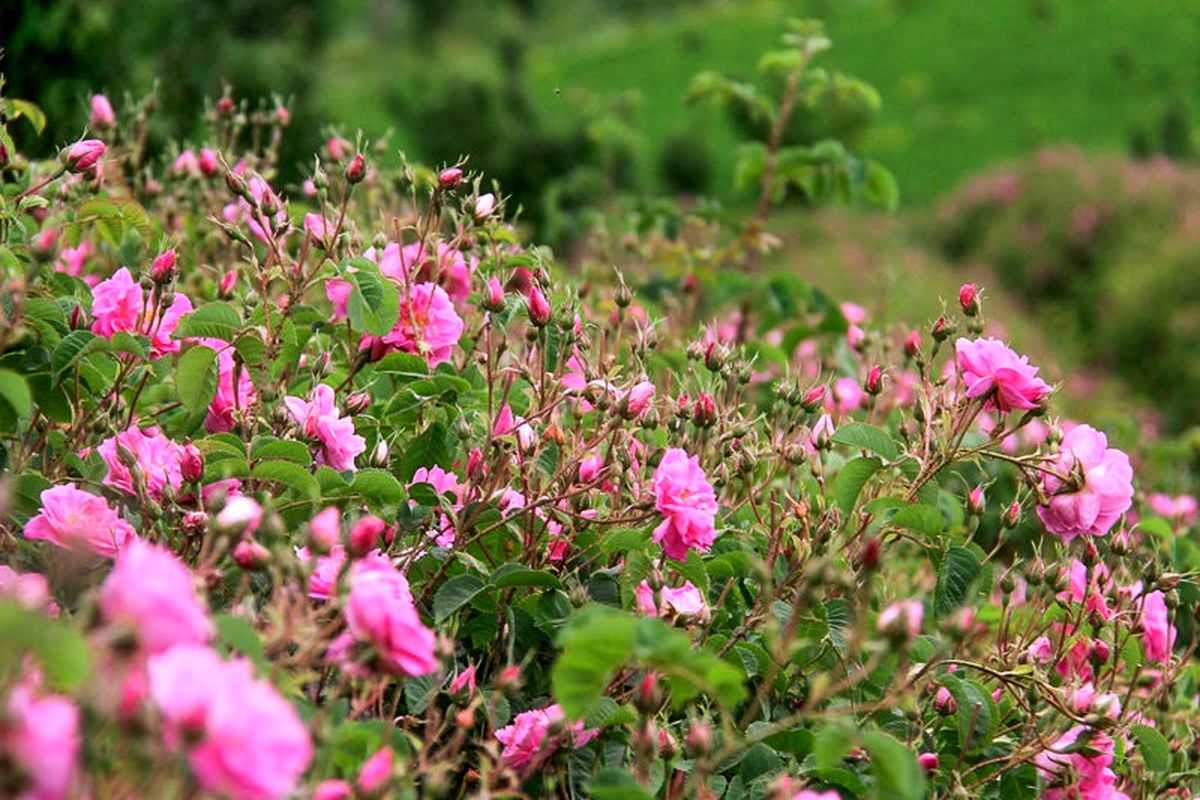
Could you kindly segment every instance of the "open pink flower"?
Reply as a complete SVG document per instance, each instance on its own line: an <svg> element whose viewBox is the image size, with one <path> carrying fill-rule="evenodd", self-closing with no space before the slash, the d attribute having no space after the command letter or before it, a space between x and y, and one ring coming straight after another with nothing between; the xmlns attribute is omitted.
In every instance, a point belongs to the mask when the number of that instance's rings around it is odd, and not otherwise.
<svg viewBox="0 0 1200 800"><path fill-rule="evenodd" d="M171 306L167 308L158 320L147 320L144 332L150 337L153 357L158 358L169 354L178 353L181 347L181 342L171 338L181 318L194 310L193 306L189 298L182 294L177 294Z"/></svg>
<svg viewBox="0 0 1200 800"><path fill-rule="evenodd" d="M247 369L238 365L234 355L234 348L228 343L220 339L208 337L196 340L196 343L213 349L217 353L218 379L217 390L209 407L204 423L205 429L211 433L229 432L233 430L239 414L243 413L257 401L257 392Z"/></svg>
<svg viewBox="0 0 1200 800"><path fill-rule="evenodd" d="M336 406L333 389L323 383L314 388L308 401L292 396L285 397L284 401L291 415L307 437L318 440L321 446L317 459L318 463L326 464L338 471L355 470L354 458L366 450L366 440L355 433L353 420L341 416Z"/></svg>
<svg viewBox="0 0 1200 800"><path fill-rule="evenodd" d="M504 746L501 754L505 765L521 773L527 773L535 769L561 747L579 748L585 745L598 735L598 730L586 730L582 721L564 728L562 724L565 717L563 710L557 703L541 709L536 709L517 714L510 724L496 731L495 737ZM562 728L563 732L555 736L549 734L552 727L557 729Z"/></svg>
<svg viewBox="0 0 1200 800"><path fill-rule="evenodd" d="M461 337L464 326L463 322L456 312L450 298L442 287L432 283L421 283L412 286L407 297L401 299L399 317L392 331L381 338L381 342L390 349L422 355L431 367L449 360Z"/></svg>
<svg viewBox="0 0 1200 800"><path fill-rule="evenodd" d="M157 427L139 429L135 424L124 431L103 441L96 450L108 467L108 472L103 480L104 484L118 488L131 495L137 495L130 469L122 462L121 449L126 451L135 458L136 466L144 481L147 493L156 500L161 499L164 487L168 486L177 491L182 484L181 462L184 450L176 443L162 434Z"/></svg>
<svg viewBox="0 0 1200 800"><path fill-rule="evenodd" d="M133 527L122 519L104 498L79 489L73 484L64 484L43 491L40 497L42 506L38 514L27 522L23 532L27 539L49 541L61 547L77 550L86 550L109 559L137 538Z"/></svg>
<svg viewBox="0 0 1200 800"><path fill-rule="evenodd" d="M1038 368L1030 364L1027 357L1018 355L1003 343L993 338L970 340L961 337L956 343L956 362L966 387L967 396L973 398L987 397L987 406L1003 413L1016 409L1027 410L1037 407L1050 392L1052 388L1037 376Z"/></svg>
<svg viewBox="0 0 1200 800"><path fill-rule="evenodd" d="M20 792L15 795L19 800L64 800L72 796L81 746L79 710L66 698L50 695L39 695L29 683L15 685L8 696L5 711L5 724L0 726L0 755L19 771L25 782Z"/></svg>
<svg viewBox="0 0 1200 800"><path fill-rule="evenodd" d="M1037 769L1050 784L1041 796L1045 800L1128 800L1127 796L1116 790L1116 776L1112 769L1114 743L1107 733L1080 725L1072 728L1057 739L1048 749L1041 752L1034 759Z"/></svg>
<svg viewBox="0 0 1200 800"><path fill-rule="evenodd" d="M1170 612L1165 602L1164 594L1157 590L1147 594L1143 599L1139 624L1142 634L1142 645L1148 660L1154 662L1169 662L1176 638L1176 631L1170 620Z"/></svg>
<svg viewBox="0 0 1200 800"><path fill-rule="evenodd" d="M123 549L116 559L115 566L100 588L99 607L107 622L128 624L136 631L140 646L150 653L161 652L179 643L204 643L212 636L213 626L196 591L194 577L186 565L167 549L137 539Z"/></svg>
<svg viewBox="0 0 1200 800"><path fill-rule="evenodd" d="M350 570L350 590L346 599L345 616L350 635L356 640L372 643L385 670L399 674L418 676L432 673L437 667L434 633L423 625L415 608L406 578L385 560L376 559L356 562Z"/></svg>
<svg viewBox="0 0 1200 800"><path fill-rule="evenodd" d="M689 581L685 581L682 587L675 589L664 586L660 592L660 613L664 616L672 616L689 619L706 620L709 616L710 611L702 591Z"/></svg>
<svg viewBox="0 0 1200 800"><path fill-rule="evenodd" d="M423 467L417 469L407 487L422 483L428 483L439 496L449 494L453 496L452 507L456 509L461 506L460 494L462 489L457 476L454 472L449 472L436 465L431 468ZM437 527L428 530L428 535L433 538L438 547L452 547L455 539L453 523L447 515L439 513ZM416 501L409 500L410 507L416 507Z"/></svg>
<svg viewBox="0 0 1200 800"><path fill-rule="evenodd" d="M339 544L332 547L328 555L318 557L314 568L309 577L308 588L308 597L319 600L328 600L337 594L337 582L347 558L347 554L343 545ZM306 564L312 557L307 548L298 548L297 557Z"/></svg>
<svg viewBox="0 0 1200 800"><path fill-rule="evenodd" d="M667 450L654 475L652 485L656 500L655 508L666 517L655 530L653 540L661 543L667 556L680 561L685 560L689 549L706 552L716 538L715 515L719 508L712 487L708 482L696 456L689 457L683 449L673 448Z"/></svg>
<svg viewBox="0 0 1200 800"><path fill-rule="evenodd" d="M1167 518L1176 520L1185 525L1192 525L1197 520L1198 504L1196 499L1193 495L1182 494L1174 497L1161 493L1152 493L1146 497L1147 504L1155 513Z"/></svg>
<svg viewBox="0 0 1200 800"><path fill-rule="evenodd" d="M921 634L925 606L918 600L909 599L896 602L891 604L881 611L877 620L877 629L881 632L889 632L900 628L909 638L914 638Z"/></svg>
<svg viewBox="0 0 1200 800"><path fill-rule="evenodd" d="M1038 515L1049 531L1061 535L1066 542L1078 535L1105 535L1131 506L1133 497L1132 470L1128 456L1120 450L1109 448L1104 434L1087 425L1080 425L1073 428L1065 435L1056 458L1050 468L1057 474L1043 474L1043 488L1049 499L1048 505L1037 507Z"/></svg>
<svg viewBox="0 0 1200 800"><path fill-rule="evenodd" d="M93 289L92 314L93 318L92 332L109 339L117 332L129 332L138 331L141 322L144 305L143 291L138 283L134 281L128 268L122 267L110 278L97 284Z"/></svg>

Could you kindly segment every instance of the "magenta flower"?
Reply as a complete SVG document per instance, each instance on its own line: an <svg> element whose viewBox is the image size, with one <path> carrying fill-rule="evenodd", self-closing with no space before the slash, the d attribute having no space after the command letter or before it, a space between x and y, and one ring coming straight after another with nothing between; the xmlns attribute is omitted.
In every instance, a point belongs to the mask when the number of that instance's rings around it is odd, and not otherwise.
<svg viewBox="0 0 1200 800"><path fill-rule="evenodd" d="M104 498L78 489L74 484L64 484L43 491L40 497L42 506L40 512L26 523L23 533L27 539L48 541L68 549L89 551L100 556L111 558L137 538L133 527L122 519Z"/></svg>
<svg viewBox="0 0 1200 800"><path fill-rule="evenodd" d="M655 592L646 580L642 580L635 590L635 603L639 613L649 616L658 616L658 610L655 601Z"/></svg>
<svg viewBox="0 0 1200 800"><path fill-rule="evenodd" d="M350 590L346 600L345 615L349 633L355 640L373 645L384 669L393 673L414 676L429 674L436 669L435 636L419 619L405 576L384 559L357 561L350 570Z"/></svg>
<svg viewBox="0 0 1200 800"><path fill-rule="evenodd" d="M452 507L456 509L461 507L460 497L462 489L456 473L446 471L436 464L433 468L421 467L415 471L411 480L408 484L409 488L418 483L428 483L440 497L448 493L454 498ZM445 514L439 514L437 526L428 530L428 535L435 540L436 545L440 547L452 547L455 540L455 531L451 519ZM412 508L417 505L416 501L410 500L409 504Z"/></svg>
<svg viewBox="0 0 1200 800"><path fill-rule="evenodd" d="M322 600L328 600L337 595L337 583L343 567L347 559L347 554L343 545L337 544L332 547L327 555L318 557L315 566L309 576L308 589L308 596L313 599ZM312 556L307 548L298 548L297 553L298 559L303 563L309 562Z"/></svg>
<svg viewBox="0 0 1200 800"><path fill-rule="evenodd" d="M501 756L505 765L523 774L534 770L561 747L579 748L585 745L597 736L599 732L595 730L586 730L582 721L563 728L564 712L557 703L544 708L531 710L518 714L511 723L495 732L496 739L504 745ZM562 728L563 732L555 736L549 734L552 727L557 729Z"/></svg>
<svg viewBox="0 0 1200 800"><path fill-rule="evenodd" d="M988 407L1006 413L1014 409L1027 410L1037 407L1051 391L1051 387L1037 376L1038 368L1030 364L1027 357L1018 355L999 340L988 338L973 340L961 338L956 341L956 363L966 387L966 395L971 398L986 398Z"/></svg>
<svg viewBox="0 0 1200 800"><path fill-rule="evenodd" d="M194 577L188 567L167 549L136 539L122 550L100 590L99 606L105 621L130 625L136 632L139 643L144 650L153 653L162 652L179 643L206 643L213 633L213 626L196 591Z"/></svg>
<svg viewBox="0 0 1200 800"><path fill-rule="evenodd" d="M355 433L353 420L341 416L336 406L333 389L323 383L314 388L308 401L292 396L285 397L284 402L292 417L308 438L318 440L321 446L317 456L318 463L326 464L338 471L351 471L355 469L354 458L366 450L366 440Z"/></svg>
<svg viewBox="0 0 1200 800"><path fill-rule="evenodd" d="M85 172L95 166L106 153L107 147L102 141L95 139L89 139L76 142L67 149L62 157L65 164L72 173L80 173Z"/></svg>
<svg viewBox="0 0 1200 800"><path fill-rule="evenodd" d="M1132 481L1133 474L1128 456L1122 451L1109 448L1104 434L1087 425L1080 425L1071 429L1064 438L1056 458L1050 467L1055 474L1043 474L1043 488L1049 500L1048 505L1038 507L1037 512L1048 531L1061 535L1066 542L1078 535L1105 535L1131 506L1134 492Z"/></svg>
<svg viewBox="0 0 1200 800"><path fill-rule="evenodd" d="M15 795L20 800L65 800L72 795L82 741L80 734L80 715L78 709L66 698L49 695L38 695L30 685L23 683L15 686L8 695L4 725L0 727L0 755L25 778L22 790Z"/></svg>
<svg viewBox="0 0 1200 800"><path fill-rule="evenodd" d="M118 331L135 332L139 330L144 306L143 292L138 283L134 281L128 268L122 267L110 278L97 284L93 289L92 313L93 317L92 332L109 339Z"/></svg>
<svg viewBox="0 0 1200 800"><path fill-rule="evenodd" d="M97 451L108 467L108 472L102 482L132 495L137 494L129 468L122 462L120 451L124 449L135 458L137 468L143 478L147 493L156 500L161 499L164 487L168 486L177 491L182 484L181 462L184 452L179 445L165 436L155 427L140 429L135 424L126 430L105 440L97 447Z"/></svg>
<svg viewBox="0 0 1200 800"><path fill-rule="evenodd" d="M661 543L667 556L680 561L685 560L689 549L706 552L716 537L715 516L719 508L712 487L708 482L696 456L689 457L683 449L673 448L667 450L654 475L652 485L656 500L655 507L665 518L654 531L653 541Z"/></svg>
<svg viewBox="0 0 1200 800"><path fill-rule="evenodd" d="M1147 594L1143 599L1139 623L1142 634L1142 645L1148 661L1165 663L1169 661L1176 637L1176 631L1170 620L1170 612L1166 604L1162 591L1154 591Z"/></svg>

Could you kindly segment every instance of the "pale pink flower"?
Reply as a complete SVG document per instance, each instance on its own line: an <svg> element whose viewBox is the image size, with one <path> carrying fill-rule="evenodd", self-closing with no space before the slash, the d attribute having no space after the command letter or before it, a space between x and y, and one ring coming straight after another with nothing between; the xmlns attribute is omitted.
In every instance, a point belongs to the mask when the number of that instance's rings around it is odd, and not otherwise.
<svg viewBox="0 0 1200 800"><path fill-rule="evenodd" d="M333 304L334 310L333 317L335 322L345 320L348 316L348 303L354 287L350 281L338 278L330 278L325 283L325 291L327 299Z"/></svg>
<svg viewBox="0 0 1200 800"><path fill-rule="evenodd" d="M318 557L314 568L309 577L308 586L308 597L319 600L328 600L336 596L338 579L347 559L347 553L343 545L337 544L332 547L327 555ZM307 548L297 548L297 556L302 563L308 563L312 558L311 554Z"/></svg>
<svg viewBox="0 0 1200 800"><path fill-rule="evenodd" d="M1061 535L1066 542L1078 535L1105 535L1131 506L1133 497L1132 470L1128 456L1120 450L1109 448L1104 434L1087 425L1078 425L1065 435L1056 458L1050 468L1057 474L1043 473L1043 488L1049 499L1049 505L1037 507L1038 514L1048 531ZM1068 483L1060 477L1073 479Z"/></svg>
<svg viewBox="0 0 1200 800"><path fill-rule="evenodd" d="M644 416L655 394L655 385L649 381L641 381L633 386L623 399L628 416L635 419Z"/></svg>
<svg viewBox="0 0 1200 800"><path fill-rule="evenodd" d="M590 483L595 480L604 467L604 461L603 456L594 452L580 459L578 473L580 483Z"/></svg>
<svg viewBox="0 0 1200 800"><path fill-rule="evenodd" d="M355 470L354 458L366 450L366 440L355 433L353 420L341 416L336 406L333 389L323 383L314 388L308 401L292 396L285 397L284 401L291 415L307 437L318 440L321 446L317 459L318 463L326 464L338 471Z"/></svg>
<svg viewBox="0 0 1200 800"><path fill-rule="evenodd" d="M234 429L238 414L243 413L257 402L257 392L247 369L239 366L236 361L233 347L220 339L205 338L197 341L217 351L218 377L217 390L208 410L204 424L206 430L212 433L230 432Z"/></svg>
<svg viewBox="0 0 1200 800"><path fill-rule="evenodd" d="M159 358L169 354L178 353L181 347L180 341L173 339L172 335L177 327L181 318L194 310L192 303L186 295L180 293L175 295L172 305L166 309L158 320L147 320L146 333L151 338L152 357Z"/></svg>
<svg viewBox="0 0 1200 800"><path fill-rule="evenodd" d="M129 625L136 631L140 646L147 652L161 652L179 643L205 643L211 636L214 628L195 589L195 580L188 567L167 549L136 539L118 554L114 567L102 585L99 596L99 606L105 621Z"/></svg>
<svg viewBox="0 0 1200 800"><path fill-rule="evenodd" d="M51 600L49 584L45 576L35 572L20 573L6 565L0 565L0 597L13 601L27 610L39 611L45 609L52 611L52 615L57 616L57 607Z"/></svg>
<svg viewBox="0 0 1200 800"><path fill-rule="evenodd" d="M217 693L223 691L231 670L241 670L249 680L252 676L252 666L249 661L226 662L209 646L199 643L180 643L150 657L146 666L150 698L165 722L168 742L178 746L184 733L195 733L203 731L209 705Z"/></svg>
<svg viewBox="0 0 1200 800"><path fill-rule="evenodd" d="M491 193L485 193L477 198L474 204L473 210L474 216L478 219L486 218L492 214L496 205L496 197Z"/></svg>
<svg viewBox="0 0 1200 800"><path fill-rule="evenodd" d="M136 332L139 328L144 307L144 300L142 288L134 281L128 268L122 267L110 278L97 284L93 289L92 314L93 318L92 333L111 339L116 332Z"/></svg>
<svg viewBox="0 0 1200 800"><path fill-rule="evenodd" d="M557 703L544 708L527 711L517 715L510 724L496 731L496 739L504 746L501 756L505 765L525 775L539 766L561 747L579 748L585 745L598 735L598 731L585 729L583 721L564 727L565 714ZM549 735L552 727L563 731L556 736Z"/></svg>
<svg viewBox="0 0 1200 800"><path fill-rule="evenodd" d="M1147 504L1156 514L1175 520L1184 525L1192 525L1197 519L1198 506L1196 498L1192 495L1182 494L1174 497L1161 493L1153 493L1147 496Z"/></svg>
<svg viewBox="0 0 1200 800"><path fill-rule="evenodd" d="M824 402L826 408L840 416L847 414L863 407L866 397L866 393L858 380L850 377L840 377L833 382L830 392L825 395Z"/></svg>
<svg viewBox="0 0 1200 800"><path fill-rule="evenodd" d="M910 639L920 635L923 623L924 607L919 600L908 599L892 603L880 612L877 621L877 629L881 632L887 633L897 629L902 630Z"/></svg>
<svg viewBox="0 0 1200 800"><path fill-rule="evenodd" d="M304 217L304 229L306 233L316 244L323 245L333 230L333 226L323 215L311 213L306 213Z"/></svg>
<svg viewBox="0 0 1200 800"><path fill-rule="evenodd" d="M655 507L665 518L655 530L653 540L661 543L667 556L680 561L685 560L689 549L706 552L716 537L715 516L719 508L712 486L708 482L697 456L689 456L683 449L673 448L667 450L654 475L652 485L656 500Z"/></svg>
<svg viewBox="0 0 1200 800"><path fill-rule="evenodd" d="M645 579L635 588L635 600L638 611L643 614L649 616L658 616L658 611L655 602L655 596L654 591Z"/></svg>
<svg viewBox="0 0 1200 800"><path fill-rule="evenodd" d="M40 494L41 508L38 514L27 522L24 528L24 535L27 539L49 541L61 547L76 550L85 550L107 558L113 557L137 538L133 527L122 519L104 498L78 489L73 483L48 488Z"/></svg>
<svg viewBox="0 0 1200 800"><path fill-rule="evenodd" d="M4 725L0 727L0 752L11 768L19 770L25 781L19 794L15 795L20 800L65 800L72 795L82 742L80 731L80 713L73 703L62 697L37 694L32 686L22 682L12 689L7 699Z"/></svg>
<svg viewBox="0 0 1200 800"><path fill-rule="evenodd" d="M840 309L847 322L856 325L861 325L867 321L867 310L860 305L847 301L840 304Z"/></svg>
<svg viewBox="0 0 1200 800"><path fill-rule="evenodd" d="M961 337L956 343L956 363L970 398L987 398L987 407L1006 413L1014 409L1025 410L1036 408L1051 391L1051 387L1036 376L1039 369L1031 364L1026 356L1019 356L1003 343L993 338L970 340Z"/></svg>
<svg viewBox="0 0 1200 800"><path fill-rule="evenodd" d="M683 618L694 619L702 621L709 617L709 608L702 592L688 580L682 587L675 589L664 586L659 592L660 606L660 612L662 616L672 615Z"/></svg>
<svg viewBox="0 0 1200 800"><path fill-rule="evenodd" d="M391 777L393 761L393 752L389 747L383 747L368 759L361 768L357 780L358 787L363 792L369 794L381 789Z"/></svg>
<svg viewBox="0 0 1200 800"><path fill-rule="evenodd" d="M77 277L81 275L87 259L95 252L95 244L89 240L84 240L76 247L63 247L59 252L58 259L55 264L55 271Z"/></svg>
<svg viewBox="0 0 1200 800"><path fill-rule="evenodd" d="M1088 681L1074 690L1071 695L1071 706L1078 715L1085 715L1093 711L1103 714L1113 719L1119 718L1122 706L1120 698L1117 694L1098 692L1092 682Z"/></svg>
<svg viewBox="0 0 1200 800"><path fill-rule="evenodd" d="M155 427L139 429L135 423L124 431L103 441L97 448L97 452L108 467L108 472L102 482L132 495L137 494L129 468L122 462L120 453L122 449L131 454L144 481L147 493L155 500L161 499L164 487L168 486L177 491L182 484L181 460L184 452L179 445L164 435Z"/></svg>
<svg viewBox="0 0 1200 800"><path fill-rule="evenodd" d="M431 367L449 360L462 335L464 324L456 312L450 298L442 287L432 283L421 283L412 286L408 296L401 300L399 317L393 330L380 339L383 344L393 349L423 356Z"/></svg>
<svg viewBox="0 0 1200 800"><path fill-rule="evenodd" d="M194 150L190 148L185 149L177 156L172 165L172 170L175 174L182 175L198 175L200 172L200 166L198 158Z"/></svg>
<svg viewBox="0 0 1200 800"><path fill-rule="evenodd" d="M453 695L464 693L469 696L474 694L476 690L476 670L474 664L471 664L453 679L449 687L449 691Z"/></svg>
<svg viewBox="0 0 1200 800"><path fill-rule="evenodd" d="M1157 590L1144 595L1139 622L1143 647L1148 661L1165 663L1170 660L1176 637L1176 631L1170 620L1170 611L1165 602L1164 594Z"/></svg>
<svg viewBox="0 0 1200 800"><path fill-rule="evenodd" d="M461 507L460 495L462 488L456 474L436 465L431 468L423 467L417 469L408 485L410 488L417 483L428 483L440 497L450 493L453 497L452 508L457 509ZM455 539L455 533L452 521L445 513L438 513L438 525L427 532L439 547L452 547ZM410 508L417 505L416 501L409 500Z"/></svg>
<svg viewBox="0 0 1200 800"><path fill-rule="evenodd" d="M91 125L96 128L101 129L112 127L116 122L115 114L110 101L104 94L93 94L90 101L91 111Z"/></svg>
<svg viewBox="0 0 1200 800"><path fill-rule="evenodd" d="M250 537L256 530L263 519L263 510L260 504L252 498L244 495L238 495L229 498L224 506L217 515L216 519L217 527L224 532L240 534Z"/></svg>
<svg viewBox="0 0 1200 800"><path fill-rule="evenodd" d="M1026 652L1033 661L1040 663L1046 663L1053 657L1053 647L1050 639L1046 636L1040 636L1028 647Z"/></svg>
<svg viewBox="0 0 1200 800"><path fill-rule="evenodd" d="M349 633L355 640L373 643L384 671L413 676L429 674L437 668L434 633L422 624L404 576L387 562L355 562L350 571L350 590L346 599L345 616Z"/></svg>

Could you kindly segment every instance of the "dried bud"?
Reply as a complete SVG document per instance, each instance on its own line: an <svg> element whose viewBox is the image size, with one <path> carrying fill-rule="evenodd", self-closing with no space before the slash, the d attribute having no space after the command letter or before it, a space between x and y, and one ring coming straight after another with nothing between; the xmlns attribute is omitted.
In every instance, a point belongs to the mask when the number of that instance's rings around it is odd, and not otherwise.
<svg viewBox="0 0 1200 800"><path fill-rule="evenodd" d="M366 172L366 165L364 156L360 153L356 153L353 158L347 166L345 172L345 177L348 183L352 185L360 183L365 178Z"/></svg>
<svg viewBox="0 0 1200 800"><path fill-rule="evenodd" d="M438 183L441 188L447 190L455 190L461 185L463 177L463 171L457 167L450 167L442 171L438 176Z"/></svg>
<svg viewBox="0 0 1200 800"><path fill-rule="evenodd" d="M185 514L182 519L181 524L182 529L190 535L195 536L203 534L207 527L208 515L205 511L192 511Z"/></svg>
<svg viewBox="0 0 1200 800"><path fill-rule="evenodd" d="M236 198L240 198L245 199L249 202L253 202L253 197L250 192L245 178L235 170L231 169L225 173L225 181L228 191Z"/></svg>

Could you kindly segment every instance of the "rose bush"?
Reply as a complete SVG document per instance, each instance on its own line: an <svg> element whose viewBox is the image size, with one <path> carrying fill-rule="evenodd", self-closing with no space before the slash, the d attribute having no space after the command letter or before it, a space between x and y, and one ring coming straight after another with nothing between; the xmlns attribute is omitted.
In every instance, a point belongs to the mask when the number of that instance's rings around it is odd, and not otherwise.
<svg viewBox="0 0 1200 800"><path fill-rule="evenodd" d="M599 232L572 265L525 241L502 194L462 167L385 166L347 142L326 148L303 187L273 186L275 147L287 114L258 114L244 127L236 102L222 97L198 168L138 147L143 116L99 102L98 140L68 146L60 163L29 162L6 146L1 174L0 442L4 462L0 609L0 781L6 795L31 798L210 795L244 798L450 797L1113 798L1188 796L1198 767L1192 624L1200 550L1191 538L1195 500L1139 493L1140 454L1053 412L1054 385L992 333L983 290L964 286L954 307L921 329L879 328L863 307L836 303L792 273L760 273L756 256L774 244L762 213L747 221L679 213L675 236L640 219L641 233ZM37 117L32 105L4 101L9 123Z"/></svg>

